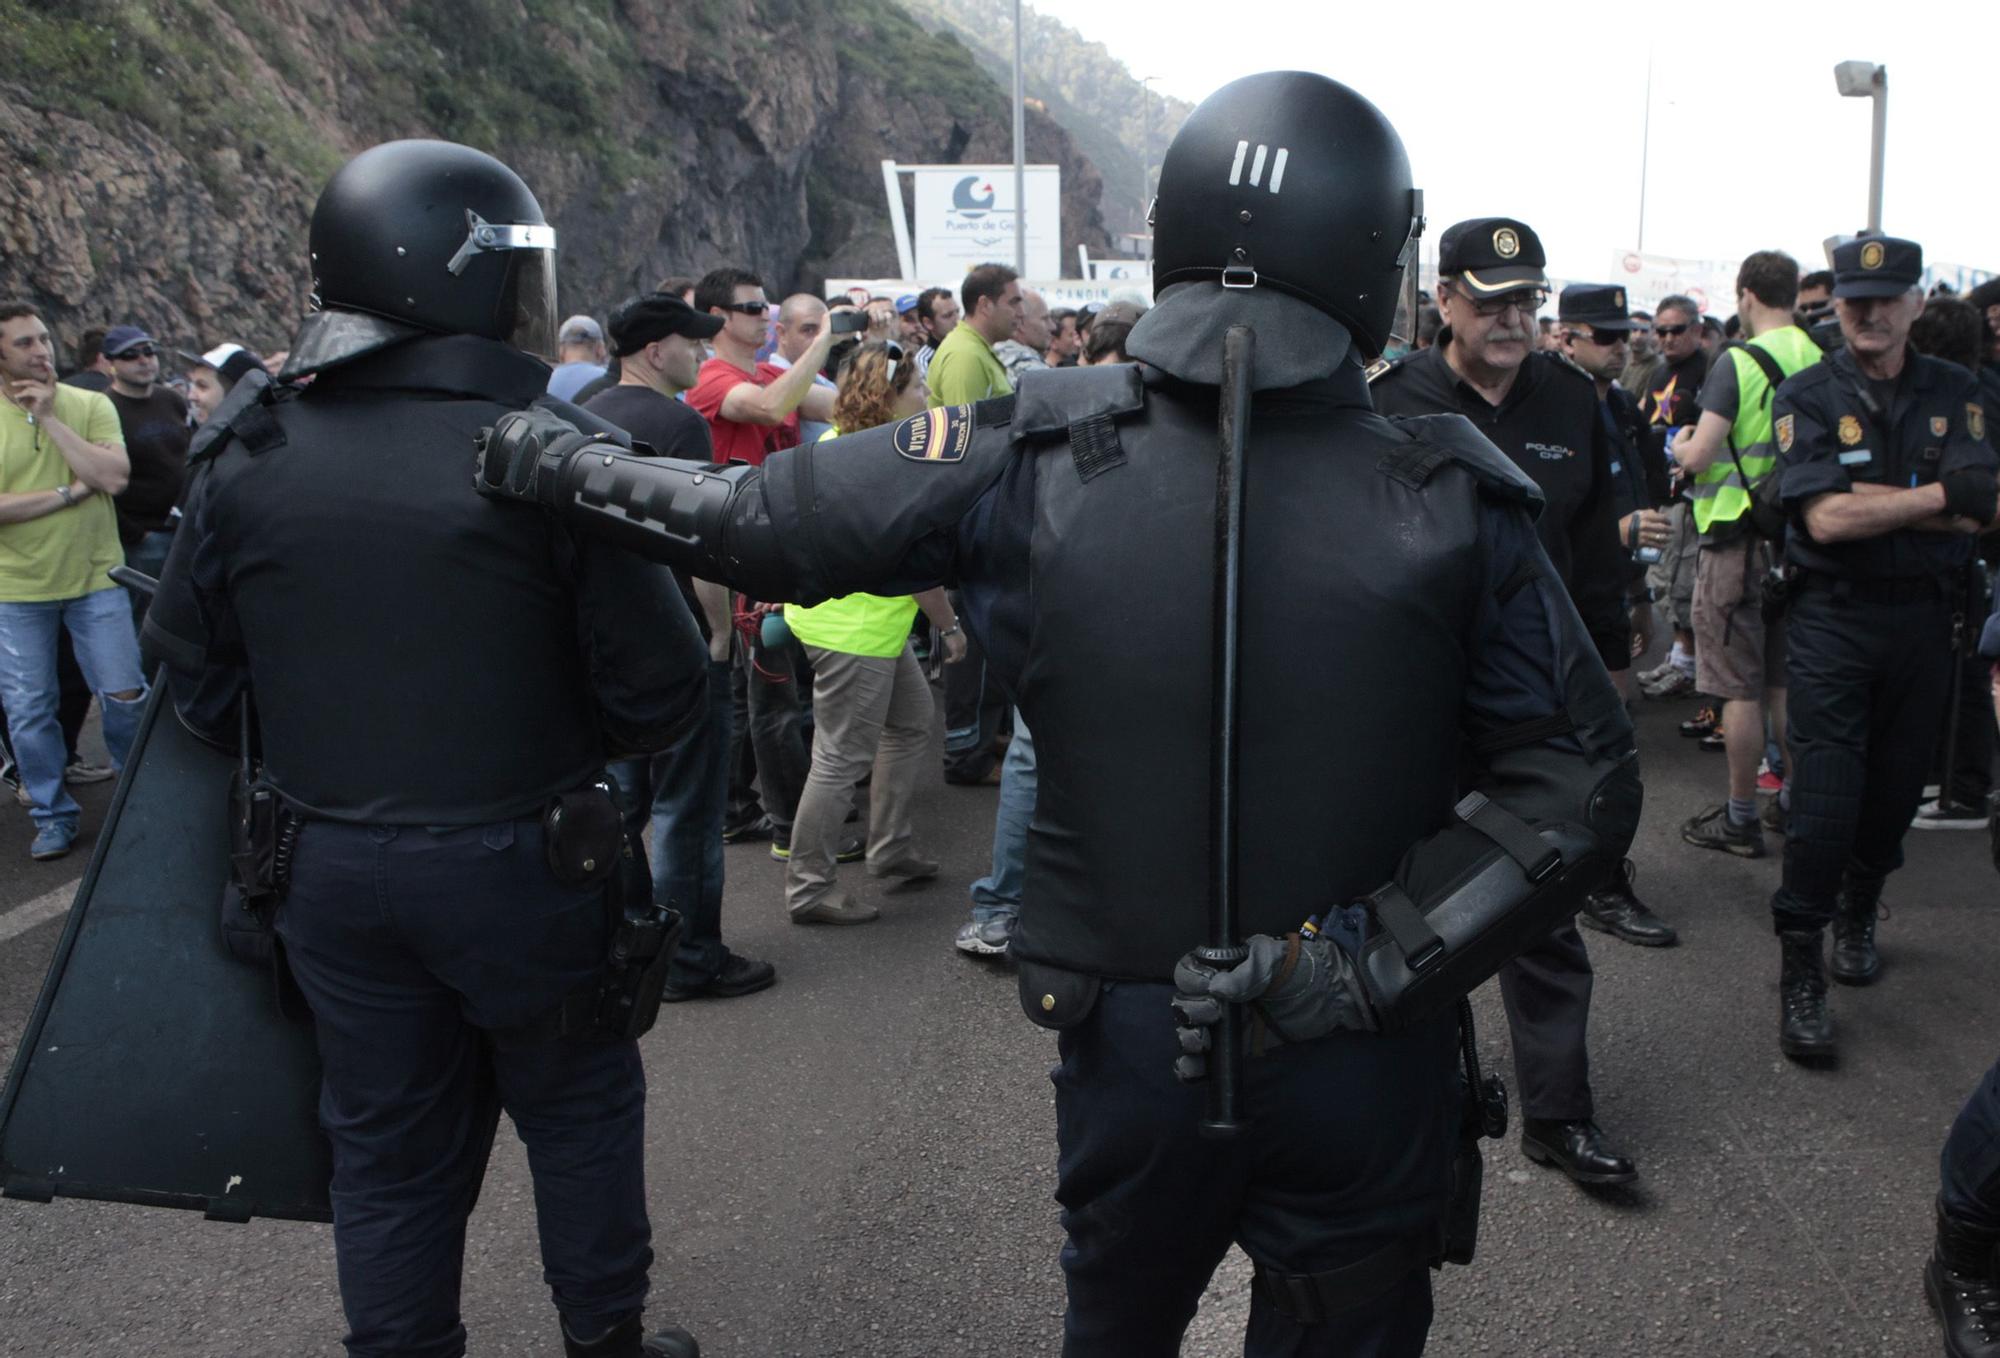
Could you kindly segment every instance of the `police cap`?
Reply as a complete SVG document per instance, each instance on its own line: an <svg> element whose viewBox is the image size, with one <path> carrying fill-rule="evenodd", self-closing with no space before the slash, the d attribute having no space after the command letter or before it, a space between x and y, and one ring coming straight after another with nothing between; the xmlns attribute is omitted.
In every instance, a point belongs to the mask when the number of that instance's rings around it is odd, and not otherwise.
<svg viewBox="0 0 2000 1358"><path fill-rule="evenodd" d="M1923 272L1922 247L1914 241L1883 236L1871 236L1850 241L1835 247L1832 256L1835 284L1832 295L1836 298L1877 298L1898 296L1918 286Z"/></svg>
<svg viewBox="0 0 2000 1358"><path fill-rule="evenodd" d="M1559 295L1558 319L1565 324L1587 325L1597 330L1626 331L1633 327L1627 308L1627 295L1624 287L1604 284L1576 283L1565 287Z"/></svg>
<svg viewBox="0 0 2000 1358"><path fill-rule="evenodd" d="M1459 222L1448 228L1440 238L1438 270L1441 276L1458 275L1475 295L1491 295L1531 287L1547 290L1546 257L1536 232L1518 220L1494 216Z"/></svg>

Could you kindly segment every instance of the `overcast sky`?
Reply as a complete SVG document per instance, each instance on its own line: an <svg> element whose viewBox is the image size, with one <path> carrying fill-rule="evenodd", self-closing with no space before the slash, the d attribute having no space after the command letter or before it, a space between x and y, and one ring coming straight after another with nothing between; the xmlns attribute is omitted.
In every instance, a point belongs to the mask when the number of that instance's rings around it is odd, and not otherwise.
<svg viewBox="0 0 2000 1358"><path fill-rule="evenodd" d="M1537 229L1556 277L1609 279L1615 253L1637 246L1648 53L1654 62L1643 247L1653 253L1734 261L1755 248L1782 247L1811 268L1823 263L1822 239L1866 226L1871 101L1838 97L1831 68L1847 58L1883 63L1890 73L1883 229L1921 241L1928 259L2000 271L2000 181L1994 174L2000 72L2000 5L1991 0L1802 3L1572 3L1568 0L1336 4L1286 0L1030 0L1031 6L1102 42L1138 76L1194 103L1237 76L1279 67L1311 69L1353 86L1383 110L1403 136L1430 221L1426 246L1451 222L1472 216L1515 215Z"/></svg>

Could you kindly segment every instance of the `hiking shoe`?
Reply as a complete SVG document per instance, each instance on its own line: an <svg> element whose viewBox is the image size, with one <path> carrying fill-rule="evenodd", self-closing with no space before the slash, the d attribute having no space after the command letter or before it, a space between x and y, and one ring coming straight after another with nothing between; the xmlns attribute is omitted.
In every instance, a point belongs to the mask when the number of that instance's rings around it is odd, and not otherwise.
<svg viewBox="0 0 2000 1358"><path fill-rule="evenodd" d="M1644 697L1654 700L1665 700L1689 696L1698 691L1694 674L1675 666L1670 674L1656 683L1643 686L1641 691Z"/></svg>
<svg viewBox="0 0 2000 1358"><path fill-rule="evenodd" d="M91 784L113 779L118 771L110 764L94 764L80 757L69 763L64 772L65 782L74 785Z"/></svg>
<svg viewBox="0 0 2000 1358"><path fill-rule="evenodd" d="M1705 737L1718 728L1720 724L1720 713L1718 708L1712 705L1704 705L1698 709L1694 718L1682 721L1679 725L1680 734L1684 737L1693 738Z"/></svg>
<svg viewBox="0 0 2000 1358"><path fill-rule="evenodd" d="M775 970L771 963L731 953L719 972L703 983L684 987L668 984L662 987L661 998L663 1002L671 1003L703 998L730 998L753 993L770 987L775 981Z"/></svg>
<svg viewBox="0 0 2000 1358"><path fill-rule="evenodd" d="M1718 850L1748 858L1761 858L1768 855L1762 828L1759 824L1738 825L1729 818L1727 804L1718 804L1704 810L1688 820L1682 827L1682 838L1695 847Z"/></svg>
<svg viewBox="0 0 2000 1358"><path fill-rule="evenodd" d="M1946 809L1941 800L1930 800L1920 806L1912 822L1912 828L1950 830L1975 830L1985 828L1988 822L1986 812L1963 802Z"/></svg>
<svg viewBox="0 0 2000 1358"><path fill-rule="evenodd" d="M30 856L37 861L48 861L66 856L73 847L77 832L75 826L59 821L48 821L41 825L31 845Z"/></svg>
<svg viewBox="0 0 2000 1358"><path fill-rule="evenodd" d="M1009 947L1013 925L1012 916L1004 916L984 922L969 921L958 930L954 940L954 947L968 955L989 957L1005 955Z"/></svg>
<svg viewBox="0 0 2000 1358"><path fill-rule="evenodd" d="M851 835L840 840L836 848L835 861L843 864L861 861L865 856L865 841L861 836ZM788 861L791 856L789 841L789 832L773 830L770 856L777 861Z"/></svg>

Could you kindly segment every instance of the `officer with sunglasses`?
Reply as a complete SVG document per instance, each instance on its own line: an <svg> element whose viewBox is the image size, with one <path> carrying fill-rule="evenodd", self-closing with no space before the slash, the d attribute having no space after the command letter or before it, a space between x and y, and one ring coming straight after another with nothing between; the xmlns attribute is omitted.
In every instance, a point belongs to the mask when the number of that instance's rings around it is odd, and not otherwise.
<svg viewBox="0 0 2000 1358"><path fill-rule="evenodd" d="M1436 300L1445 322L1433 346L1370 369L1370 393L1379 412L1390 416L1464 415L1539 486L1547 500L1536 533L1568 592L1606 669L1623 686L1632 661L1625 593L1630 554L1618 541L1617 446L1590 376L1558 352L1537 352L1537 313L1549 297L1543 247L1531 227L1513 218L1494 217L1458 222L1441 235ZM1612 1148L1595 1121L1585 1040L1594 972L1576 924L1566 922L1544 943L1521 954L1499 972L1521 1090L1524 1153L1586 1184L1623 1184L1637 1177L1632 1161ZM1628 860L1589 898L1582 918L1591 926L1633 942L1655 946L1674 943L1676 932L1635 897Z"/></svg>

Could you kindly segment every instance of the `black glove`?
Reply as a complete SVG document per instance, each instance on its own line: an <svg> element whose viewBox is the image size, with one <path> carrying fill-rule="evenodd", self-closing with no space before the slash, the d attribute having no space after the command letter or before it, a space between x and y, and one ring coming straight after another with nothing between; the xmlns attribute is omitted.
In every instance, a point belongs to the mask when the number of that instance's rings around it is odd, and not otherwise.
<svg viewBox="0 0 2000 1358"><path fill-rule="evenodd" d="M1971 519L1983 526L1991 522L2000 506L2000 488L1992 471L1980 468L1968 467L1948 472L1939 479L1944 489L1947 513Z"/></svg>
<svg viewBox="0 0 2000 1358"><path fill-rule="evenodd" d="M1211 1028L1220 1019L1223 1003L1250 1004L1252 1009L1250 1051L1254 1056L1281 1042L1306 1042L1340 1029L1375 1032L1377 1025L1350 958L1338 944L1326 938L1305 939L1295 933L1284 936L1254 935L1246 941L1249 957L1228 971L1219 971L1191 951L1176 965L1174 1007L1183 1054L1175 1062L1176 1075L1190 1083L1206 1077L1206 1054L1212 1046Z"/></svg>
<svg viewBox="0 0 2000 1358"><path fill-rule="evenodd" d="M553 509L558 493L558 473L572 451L596 441L549 410L534 407L507 414L478 436L475 484L480 494L490 498L528 500Z"/></svg>

